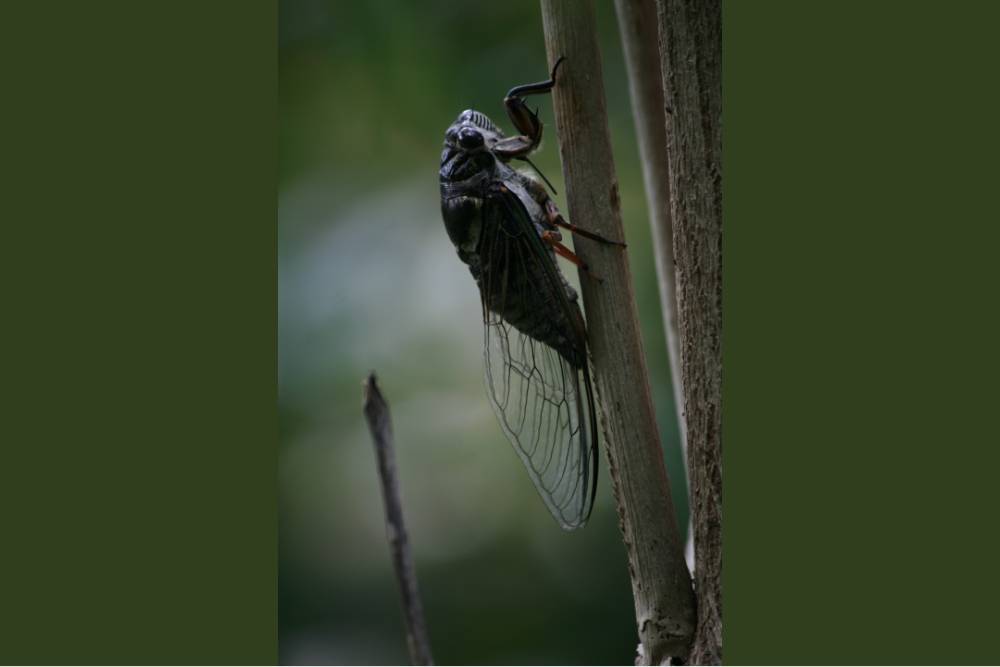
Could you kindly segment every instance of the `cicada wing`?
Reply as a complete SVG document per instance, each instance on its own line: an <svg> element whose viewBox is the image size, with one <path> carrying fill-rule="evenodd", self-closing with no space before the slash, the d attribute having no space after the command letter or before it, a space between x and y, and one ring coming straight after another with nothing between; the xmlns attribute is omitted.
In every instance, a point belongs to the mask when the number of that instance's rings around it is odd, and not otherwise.
<svg viewBox="0 0 1000 667"><path fill-rule="evenodd" d="M571 530L583 526L589 516L592 500L590 492L596 473L591 447L591 406L581 380L582 371L574 368L552 348L520 332L495 314L491 314L485 326L485 373L488 396L504 432L522 461L548 509L564 529Z"/></svg>
<svg viewBox="0 0 1000 667"><path fill-rule="evenodd" d="M575 302L570 299L552 256L539 238L525 211L513 195L508 193L489 201L483 215L504 216L504 224L485 225L484 229L497 237L484 240L489 267L484 272L480 285L483 295L485 379L488 396L504 432L524 464L543 501L562 528L572 530L583 526L589 517L596 490L597 460L596 418L586 355L574 365L563 353L514 326L495 311L510 312L496 303L538 304L538 291L561 295L553 307L563 309L566 321L583 319ZM528 272L528 266L543 267L530 270L543 284L508 279L511 272Z"/></svg>

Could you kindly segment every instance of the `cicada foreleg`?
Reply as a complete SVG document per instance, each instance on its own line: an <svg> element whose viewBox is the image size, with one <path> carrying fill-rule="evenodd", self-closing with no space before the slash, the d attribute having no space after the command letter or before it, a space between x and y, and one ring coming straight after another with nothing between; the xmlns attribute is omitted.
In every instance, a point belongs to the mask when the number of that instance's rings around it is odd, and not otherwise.
<svg viewBox="0 0 1000 667"><path fill-rule="evenodd" d="M549 79L545 81L513 87L507 94L504 103L509 117L516 128L522 134L500 140L494 145L493 152L504 158L524 158L537 148L541 141L543 126L537 114L529 108L523 98L528 95L549 93L555 85L556 73L564 58L560 57L555 64Z"/></svg>

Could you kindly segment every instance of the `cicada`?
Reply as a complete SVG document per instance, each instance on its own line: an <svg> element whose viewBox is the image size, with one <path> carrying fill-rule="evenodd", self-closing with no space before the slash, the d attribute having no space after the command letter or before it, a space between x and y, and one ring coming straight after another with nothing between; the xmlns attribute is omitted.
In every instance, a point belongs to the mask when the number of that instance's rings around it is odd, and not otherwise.
<svg viewBox="0 0 1000 667"><path fill-rule="evenodd" d="M446 131L439 172L442 213L447 233L480 289L484 332L485 381L489 400L505 432L550 512L566 531L582 527L591 513L597 488L598 432L593 388L588 361L586 326L577 295L556 265L557 254L587 271L587 267L562 241L560 229L567 229L593 240L614 243L566 222L541 181L510 166L513 159L527 161L542 141L542 122L523 100L526 95L548 93L553 89L561 58L546 81L513 87L504 98L505 109L518 134L507 137L487 115L471 109L462 112Z"/></svg>

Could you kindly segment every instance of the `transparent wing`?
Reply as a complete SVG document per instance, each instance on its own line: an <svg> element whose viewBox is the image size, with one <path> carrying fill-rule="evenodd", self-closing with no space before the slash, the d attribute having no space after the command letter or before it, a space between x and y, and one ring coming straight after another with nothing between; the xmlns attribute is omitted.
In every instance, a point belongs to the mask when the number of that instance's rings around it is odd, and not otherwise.
<svg viewBox="0 0 1000 667"><path fill-rule="evenodd" d="M485 372L488 395L503 430L521 459L547 507L562 527L569 530L583 526L588 517L592 500L588 494L593 480L589 429L591 421L587 396L581 393L580 373L550 347L522 333L492 313L485 325Z"/></svg>
<svg viewBox="0 0 1000 667"><path fill-rule="evenodd" d="M550 512L565 530L582 528L590 514L596 489L596 421L584 341L560 338L560 323L565 330L571 322L583 322L577 304L571 299L551 253L541 241L523 206L509 193L486 208L485 215L503 217L485 225L484 232L493 235L483 241L484 268L480 285L483 297L485 378L488 396L502 427Z"/></svg>

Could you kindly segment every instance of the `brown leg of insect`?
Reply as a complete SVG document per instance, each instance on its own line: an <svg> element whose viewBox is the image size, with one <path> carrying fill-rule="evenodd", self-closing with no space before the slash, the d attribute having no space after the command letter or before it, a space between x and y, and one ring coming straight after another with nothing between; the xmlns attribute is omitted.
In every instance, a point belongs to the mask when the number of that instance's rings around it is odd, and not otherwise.
<svg viewBox="0 0 1000 667"><path fill-rule="evenodd" d="M577 266L589 276L599 282L603 283L603 279L594 274L586 263L568 248L560 242L562 237L558 231L544 231L541 236L542 240L550 245L558 255L568 260Z"/></svg>
<svg viewBox="0 0 1000 667"><path fill-rule="evenodd" d="M557 69L564 59L560 57L557 61L548 80L514 87L507 93L504 102L509 117L521 135L501 139L491 148L494 153L506 158L518 158L527 156L540 144L542 136L542 124L536 112L531 111L523 99L526 95L549 93L554 86Z"/></svg>
<svg viewBox="0 0 1000 667"><path fill-rule="evenodd" d="M554 202L549 198L545 205L545 209L548 221L552 224L569 230L576 234L592 240L606 244L615 245L625 248L628 246L625 243L611 240L567 222L561 215Z"/></svg>
<svg viewBox="0 0 1000 667"><path fill-rule="evenodd" d="M619 246L623 248L628 246L624 243L611 240L567 222L562 216L555 203L541 184L529 178L528 190L537 203L542 207L545 212L547 222L551 225L561 227L586 238L606 244Z"/></svg>

